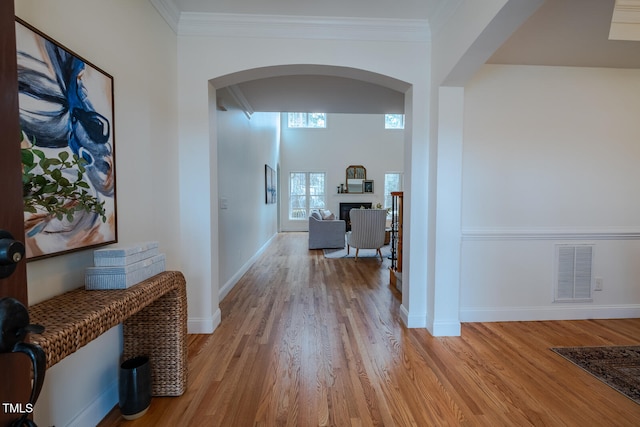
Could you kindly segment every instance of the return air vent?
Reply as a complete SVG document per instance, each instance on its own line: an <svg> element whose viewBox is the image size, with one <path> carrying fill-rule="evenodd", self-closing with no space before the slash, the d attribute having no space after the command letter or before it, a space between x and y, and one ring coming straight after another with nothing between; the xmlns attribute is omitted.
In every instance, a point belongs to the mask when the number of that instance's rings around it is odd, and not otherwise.
<svg viewBox="0 0 640 427"><path fill-rule="evenodd" d="M556 246L556 268L555 293L554 297L555 302L587 302L592 300L592 270L594 246L591 244L572 245L560 244Z"/></svg>

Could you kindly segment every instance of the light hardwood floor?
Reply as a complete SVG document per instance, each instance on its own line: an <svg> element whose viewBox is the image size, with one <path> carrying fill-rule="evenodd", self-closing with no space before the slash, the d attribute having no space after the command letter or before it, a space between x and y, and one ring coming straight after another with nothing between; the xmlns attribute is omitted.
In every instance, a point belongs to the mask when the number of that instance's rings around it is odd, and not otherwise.
<svg viewBox="0 0 640 427"><path fill-rule="evenodd" d="M123 421L116 407L99 426L380 426L640 426L640 406L548 350L554 346L632 345L640 343L640 319L481 323L463 323L461 337L434 338L424 329L406 329L399 318L400 294L388 286L388 260L370 259L325 259L321 250L307 250L306 233L282 233L221 303L222 323L212 335L189 335L189 385L186 394L177 398L154 398L148 413L137 421Z"/></svg>

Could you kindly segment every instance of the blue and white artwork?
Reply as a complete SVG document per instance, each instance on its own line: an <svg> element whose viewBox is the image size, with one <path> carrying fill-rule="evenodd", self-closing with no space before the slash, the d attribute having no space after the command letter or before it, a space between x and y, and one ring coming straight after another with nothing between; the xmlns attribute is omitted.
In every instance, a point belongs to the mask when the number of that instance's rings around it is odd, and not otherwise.
<svg viewBox="0 0 640 427"><path fill-rule="evenodd" d="M113 78L24 22L17 19L16 26L22 159L23 167L23 187L27 257L31 259L112 243L117 240L116 225L116 197L114 129Z"/></svg>
<svg viewBox="0 0 640 427"><path fill-rule="evenodd" d="M267 165L265 165L265 200L266 204L275 204L277 201L277 190L276 174L274 169Z"/></svg>

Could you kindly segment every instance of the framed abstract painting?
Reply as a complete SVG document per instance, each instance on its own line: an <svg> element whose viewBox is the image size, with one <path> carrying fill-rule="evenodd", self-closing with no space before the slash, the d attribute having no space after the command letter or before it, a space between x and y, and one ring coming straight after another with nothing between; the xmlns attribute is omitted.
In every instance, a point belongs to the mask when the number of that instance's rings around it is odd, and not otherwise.
<svg viewBox="0 0 640 427"><path fill-rule="evenodd" d="M113 77L74 53L20 19L16 19L16 41L18 65L19 107L23 177L25 243L28 261L117 242Z"/></svg>
<svg viewBox="0 0 640 427"><path fill-rule="evenodd" d="M265 165L265 200L266 204L275 204L277 200L276 195L277 197L276 184L276 174L274 169L267 165Z"/></svg>

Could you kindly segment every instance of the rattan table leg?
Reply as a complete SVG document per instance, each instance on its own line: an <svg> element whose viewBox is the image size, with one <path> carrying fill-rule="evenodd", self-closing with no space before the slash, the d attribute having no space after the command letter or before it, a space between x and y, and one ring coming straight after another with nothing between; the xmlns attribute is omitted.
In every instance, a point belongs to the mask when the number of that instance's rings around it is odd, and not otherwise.
<svg viewBox="0 0 640 427"><path fill-rule="evenodd" d="M124 360L134 357L144 355L150 358L152 372L152 395L157 396L178 396L184 393L187 383L187 316L186 291L185 286L180 286L169 292L126 320L123 324L124 343L123 356Z"/></svg>

